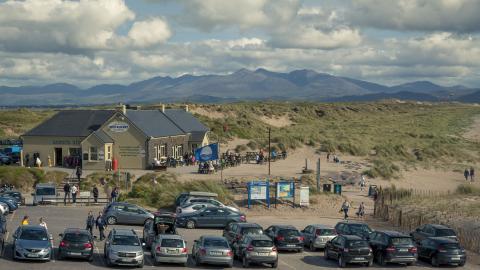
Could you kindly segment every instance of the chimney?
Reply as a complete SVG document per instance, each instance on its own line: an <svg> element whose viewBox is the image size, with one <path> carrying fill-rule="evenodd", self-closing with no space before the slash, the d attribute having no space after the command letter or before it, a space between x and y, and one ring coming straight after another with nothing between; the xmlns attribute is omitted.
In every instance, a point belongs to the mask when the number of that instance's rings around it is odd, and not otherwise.
<svg viewBox="0 0 480 270"><path fill-rule="evenodd" d="M165 112L165 106L163 103L161 106L161 111L164 112Z"/></svg>
<svg viewBox="0 0 480 270"><path fill-rule="evenodd" d="M187 105L185 105L185 111L188 112L189 112L189 106Z"/></svg>
<svg viewBox="0 0 480 270"><path fill-rule="evenodd" d="M119 103L119 104L116 108L116 110L123 113L124 114L126 114L126 105L125 105L121 103Z"/></svg>

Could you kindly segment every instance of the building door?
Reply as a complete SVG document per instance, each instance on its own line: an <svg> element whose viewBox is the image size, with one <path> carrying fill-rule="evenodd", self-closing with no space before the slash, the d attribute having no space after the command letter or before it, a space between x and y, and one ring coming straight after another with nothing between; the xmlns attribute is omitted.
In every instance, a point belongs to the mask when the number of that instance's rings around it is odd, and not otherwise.
<svg viewBox="0 0 480 270"><path fill-rule="evenodd" d="M54 149L55 153L55 166L62 166L63 163L63 159L62 148L56 148Z"/></svg>

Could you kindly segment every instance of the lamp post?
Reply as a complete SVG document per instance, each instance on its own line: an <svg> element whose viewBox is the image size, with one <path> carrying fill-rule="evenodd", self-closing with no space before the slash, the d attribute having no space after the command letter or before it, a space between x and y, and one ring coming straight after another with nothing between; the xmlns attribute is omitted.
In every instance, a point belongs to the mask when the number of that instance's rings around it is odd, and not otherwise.
<svg viewBox="0 0 480 270"><path fill-rule="evenodd" d="M268 157L269 157L268 162L268 175L270 178L271 172L271 129L269 126L268 131L268 152L269 150Z"/></svg>

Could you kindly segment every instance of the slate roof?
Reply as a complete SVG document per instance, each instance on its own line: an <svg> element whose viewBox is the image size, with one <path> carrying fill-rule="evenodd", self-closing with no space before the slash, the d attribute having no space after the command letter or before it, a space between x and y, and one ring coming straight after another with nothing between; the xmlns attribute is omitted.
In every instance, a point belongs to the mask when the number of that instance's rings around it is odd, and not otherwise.
<svg viewBox="0 0 480 270"><path fill-rule="evenodd" d="M104 143L114 143L113 139L107 134L101 130L96 130L98 131L94 131L93 134Z"/></svg>
<svg viewBox="0 0 480 270"><path fill-rule="evenodd" d="M206 134L209 130L209 128L203 124L195 117L190 113L184 110L176 109L169 109L164 111L165 115L178 125L179 127L187 133L191 133L190 141L202 141Z"/></svg>
<svg viewBox="0 0 480 270"><path fill-rule="evenodd" d="M144 132L147 136L154 137L162 137L180 135L184 135L185 133L182 129L169 119L165 114L158 110L127 110L126 117L136 126Z"/></svg>
<svg viewBox="0 0 480 270"><path fill-rule="evenodd" d="M77 137L86 137L96 130L115 114L115 110L63 110L65 111L60 111L52 117L23 135L26 136L54 136Z"/></svg>

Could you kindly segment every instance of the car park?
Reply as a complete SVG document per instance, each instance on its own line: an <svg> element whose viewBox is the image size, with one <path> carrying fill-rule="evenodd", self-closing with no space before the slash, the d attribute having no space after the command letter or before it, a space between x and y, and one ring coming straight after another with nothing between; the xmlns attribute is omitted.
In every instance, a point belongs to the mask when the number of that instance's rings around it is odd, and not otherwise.
<svg viewBox="0 0 480 270"><path fill-rule="evenodd" d="M372 250L366 240L358 236L354 235L339 235L332 240L328 242L325 248L324 255L325 259L334 259L338 261L338 266L342 268L346 267L347 264L364 264L368 266L373 266L373 255Z"/></svg>
<svg viewBox="0 0 480 270"><path fill-rule="evenodd" d="M374 257L378 263L382 266L384 266L388 263L397 263L411 265L415 264L418 258L417 249L412 238L410 236L394 231L376 231L371 234L369 242L371 247L373 251Z"/></svg>
<svg viewBox="0 0 480 270"><path fill-rule="evenodd" d="M132 204L124 202L114 202L107 205L104 209L103 215L109 225L117 224L144 225L147 220L154 218L154 215L147 210L139 206Z"/></svg>
<svg viewBox="0 0 480 270"><path fill-rule="evenodd" d="M197 266L202 264L225 265L231 268L233 265L233 252L226 238L218 236L201 236L199 239L194 241L192 252L192 257L194 261Z"/></svg>
<svg viewBox="0 0 480 270"><path fill-rule="evenodd" d="M336 224L335 229L337 233L337 234L344 235L356 235L364 239L368 240L370 236L370 235L373 231L367 224L362 222L348 221L343 221Z"/></svg>
<svg viewBox="0 0 480 270"><path fill-rule="evenodd" d="M450 237L430 237L421 241L418 245L418 254L419 258L427 259L433 265L431 266L437 267L441 265L455 265L462 266L466 264L467 257L465 250L456 240Z"/></svg>
<svg viewBox="0 0 480 270"><path fill-rule="evenodd" d="M104 254L107 266L118 265L135 266L143 269L144 263L144 258L143 245L139 238L134 230L124 229L113 229L109 234L105 242L104 250Z"/></svg>
<svg viewBox="0 0 480 270"><path fill-rule="evenodd" d="M64 233L60 234L61 240L58 247L58 254L57 259L61 260L65 258L82 258L93 262L94 250L94 240L92 236L88 230L75 228L69 228L64 231Z"/></svg>
<svg viewBox="0 0 480 270"><path fill-rule="evenodd" d="M414 230L411 234L415 242L419 243L421 241L429 237L447 237L456 240L458 239L454 230L444 225L436 224L426 224Z"/></svg>
<svg viewBox="0 0 480 270"><path fill-rule="evenodd" d="M158 212L154 214L154 219L149 219L145 222L143 232L143 239L145 243L147 248L150 248L152 244L156 238L158 234L176 234L176 216L174 213L166 212Z"/></svg>
<svg viewBox="0 0 480 270"><path fill-rule="evenodd" d="M271 238L278 250L284 250L302 252L304 248L304 238L298 230L294 227L290 225L273 225L266 229L264 233Z"/></svg>
<svg viewBox="0 0 480 270"><path fill-rule="evenodd" d="M57 194L56 185L52 183L40 183L35 186L35 191L36 192L32 193L33 199L33 205L44 204L56 204L57 202Z"/></svg>
<svg viewBox="0 0 480 270"><path fill-rule="evenodd" d="M18 209L18 205L15 199L10 197L4 196L6 197L0 197L0 202L4 203L8 206L10 214L11 213Z"/></svg>
<svg viewBox="0 0 480 270"><path fill-rule="evenodd" d="M217 200L210 198L195 198L190 197L185 200L183 204L178 207L177 208L177 213L182 213L182 208L186 205L192 204L195 203L200 203L209 204L215 207L224 208L226 208L233 211L237 212L241 211L237 208L232 206L228 206L224 204Z"/></svg>
<svg viewBox="0 0 480 270"><path fill-rule="evenodd" d="M48 234L47 229L44 227L37 225L25 225L18 227L13 235L13 241L12 245L13 257L14 260L18 259L25 260L33 260L50 261L52 254L52 247L51 240L53 240L52 236Z"/></svg>
<svg viewBox="0 0 480 270"><path fill-rule="evenodd" d="M246 222L246 216L242 213L232 211L228 209L224 208L208 207L210 208L205 208L193 213L187 214L181 214L177 216L177 224L182 227L190 229L200 227L223 228L227 226L228 224L236 222Z"/></svg>
<svg viewBox="0 0 480 270"><path fill-rule="evenodd" d="M175 201L175 206L179 206L185 203L183 202L189 198L209 198L216 199L218 196L218 194L209 192L193 191L189 192L184 192L182 193L178 196L177 197Z"/></svg>
<svg viewBox="0 0 480 270"><path fill-rule="evenodd" d="M179 235L171 234L158 234L155 239L151 246L151 254L154 260L155 264L164 263L171 263L182 264L183 266L187 266L188 256L187 242Z"/></svg>
<svg viewBox="0 0 480 270"><path fill-rule="evenodd" d="M328 226L319 224L312 224L314 225L309 225L302 230L301 232L304 237L304 242L305 246L309 247L310 251L314 251L320 248L324 248L327 242L333 239L337 234L335 230L332 226Z"/></svg>
<svg viewBox="0 0 480 270"><path fill-rule="evenodd" d="M237 257L241 261L244 268L248 268L252 263L261 264L270 264L272 268L277 268L278 264L278 254L277 249L272 240L268 236L261 234L246 234L242 239L238 241L238 248Z"/></svg>
<svg viewBox="0 0 480 270"><path fill-rule="evenodd" d="M230 223L223 231L223 236L228 240L231 245L242 238L244 236L242 235L251 234L263 234L263 229L259 224L253 223Z"/></svg>

